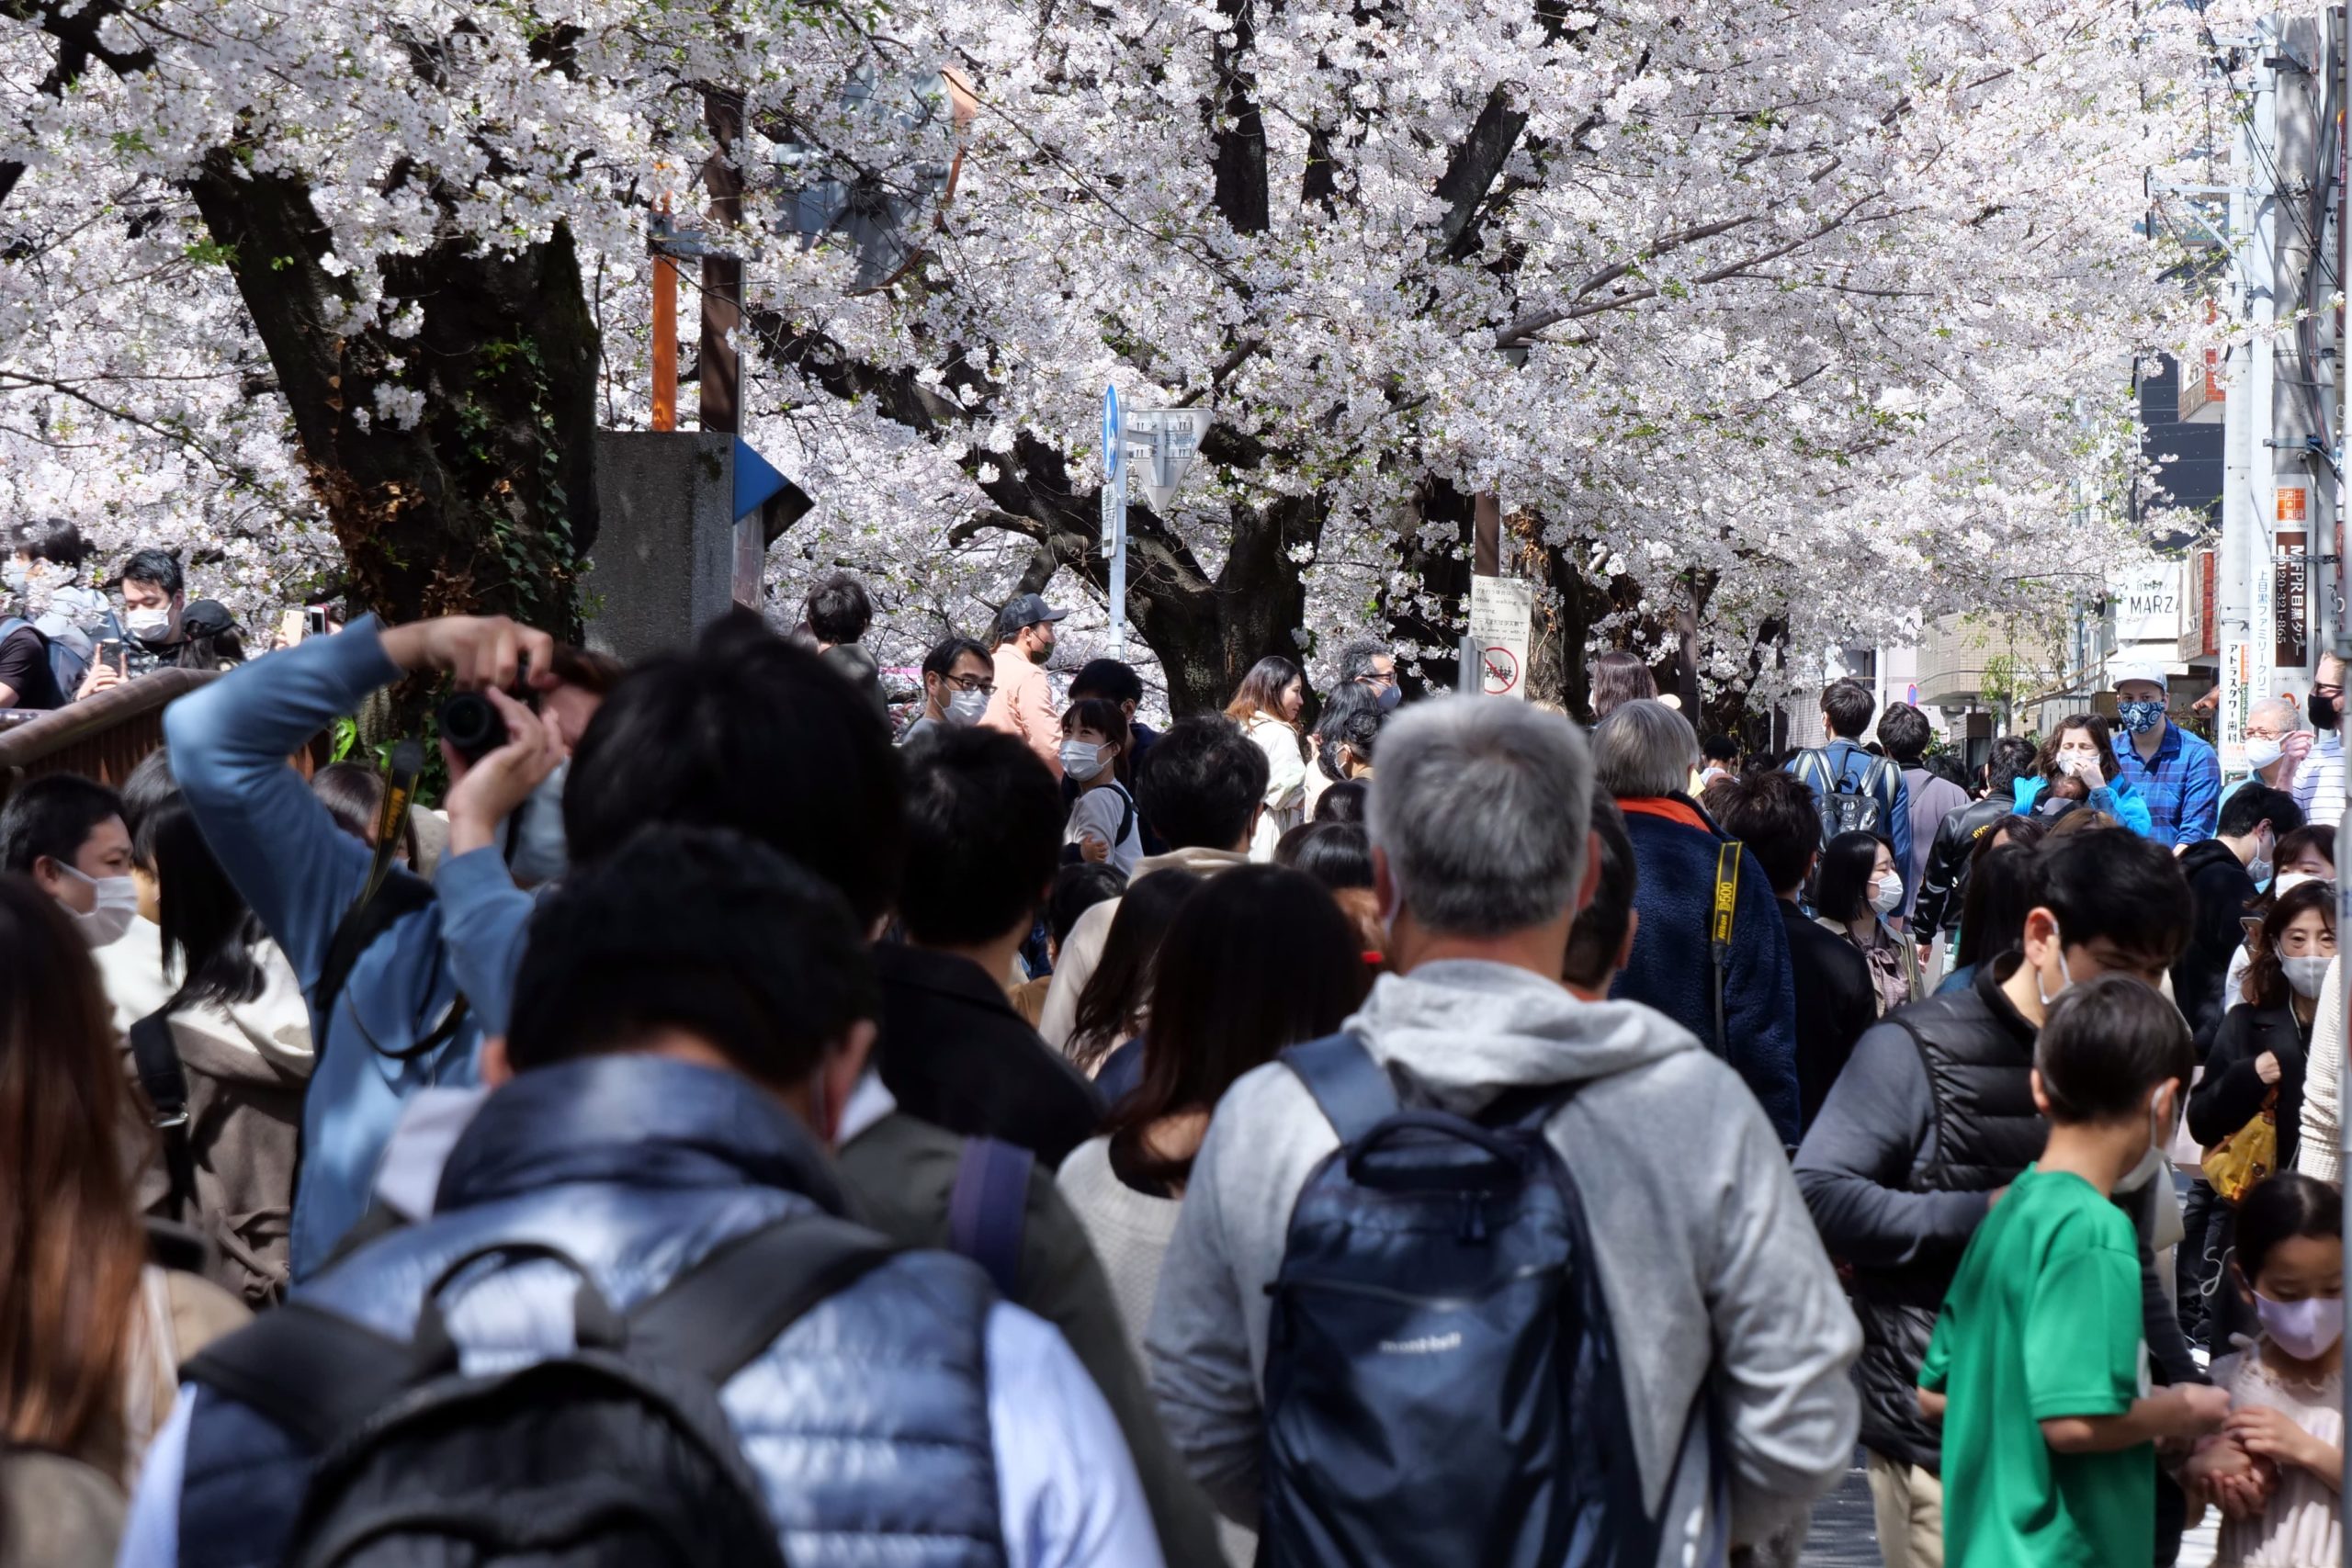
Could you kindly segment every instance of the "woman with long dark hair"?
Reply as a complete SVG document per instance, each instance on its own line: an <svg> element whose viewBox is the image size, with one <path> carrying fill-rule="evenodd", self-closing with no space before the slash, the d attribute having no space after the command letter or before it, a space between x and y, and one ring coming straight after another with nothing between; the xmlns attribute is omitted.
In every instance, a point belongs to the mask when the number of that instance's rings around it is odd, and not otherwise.
<svg viewBox="0 0 2352 1568"><path fill-rule="evenodd" d="M1589 668L1590 702L1596 724L1628 701L1657 698L1658 693L1650 670L1638 656L1629 651L1614 649L1599 654Z"/></svg>
<svg viewBox="0 0 2352 1568"><path fill-rule="evenodd" d="M1338 685L1325 700L1312 734L1316 755L1315 766L1309 770L1305 795L1305 815L1309 821L1320 818L1320 799L1333 784L1373 777L1375 741L1386 712L1382 704L1380 689L1350 681Z"/></svg>
<svg viewBox="0 0 2352 1568"><path fill-rule="evenodd" d="M1868 963L1878 996L1880 1015L1917 998L1922 992L1915 946L1887 925L1887 917L1901 907L1904 886L1890 846L1880 837L1863 830L1838 834L1824 848L1816 873L1813 897L1818 924L1846 938Z"/></svg>
<svg viewBox="0 0 2352 1568"><path fill-rule="evenodd" d="M1260 660L1246 675L1225 711L1269 758L1269 782L1250 851L1253 861L1269 863L1283 833L1304 819L1308 751L1306 739L1296 727L1305 704L1305 677L1295 662L1277 655Z"/></svg>
<svg viewBox="0 0 2352 1568"><path fill-rule="evenodd" d="M1111 1058L1139 1036L1152 1002L1154 960L1181 904L1206 880L1192 872L1170 867L1133 880L1125 890L1105 938L1102 953L1079 997L1068 1054L1080 1069L1097 1077L1107 1102L1141 1066L1138 1054L1129 1051L1116 1073L1111 1073Z"/></svg>
<svg viewBox="0 0 2352 1568"><path fill-rule="evenodd" d="M153 1268L134 1195L135 1174L153 1146L125 1074L87 945L62 909L28 879L0 875L0 1413L6 1446L69 1456L127 1487L175 1397L178 1362L247 1316L237 1302L203 1280Z"/></svg>

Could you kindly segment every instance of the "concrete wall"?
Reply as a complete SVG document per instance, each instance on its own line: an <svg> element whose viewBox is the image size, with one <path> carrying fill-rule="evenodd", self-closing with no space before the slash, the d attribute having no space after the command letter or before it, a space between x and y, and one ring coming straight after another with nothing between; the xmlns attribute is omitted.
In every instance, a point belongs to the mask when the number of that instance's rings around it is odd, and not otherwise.
<svg viewBox="0 0 2352 1568"><path fill-rule="evenodd" d="M699 628L724 615L731 606L733 559L733 436L720 432L602 432L598 438L595 468L602 523L582 592L588 647L628 660L688 644Z"/></svg>

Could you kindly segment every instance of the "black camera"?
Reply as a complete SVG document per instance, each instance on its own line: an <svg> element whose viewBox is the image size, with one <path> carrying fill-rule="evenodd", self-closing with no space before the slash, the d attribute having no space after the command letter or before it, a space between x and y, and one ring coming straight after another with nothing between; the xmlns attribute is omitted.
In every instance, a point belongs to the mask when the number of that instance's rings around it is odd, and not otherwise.
<svg viewBox="0 0 2352 1568"><path fill-rule="evenodd" d="M469 765L478 763L491 751L504 744L509 738L506 723L497 707L481 693L462 692L450 696L436 711L440 736Z"/></svg>

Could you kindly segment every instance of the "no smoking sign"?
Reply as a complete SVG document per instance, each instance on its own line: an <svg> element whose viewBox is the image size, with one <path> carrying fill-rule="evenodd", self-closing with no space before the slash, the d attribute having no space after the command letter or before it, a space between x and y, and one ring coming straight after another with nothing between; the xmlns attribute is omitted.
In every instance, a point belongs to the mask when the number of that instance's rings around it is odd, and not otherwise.
<svg viewBox="0 0 2352 1568"><path fill-rule="evenodd" d="M1482 687L1485 695L1507 695L1517 687L1521 672L1518 656L1510 649L1501 646L1491 646L1481 649Z"/></svg>

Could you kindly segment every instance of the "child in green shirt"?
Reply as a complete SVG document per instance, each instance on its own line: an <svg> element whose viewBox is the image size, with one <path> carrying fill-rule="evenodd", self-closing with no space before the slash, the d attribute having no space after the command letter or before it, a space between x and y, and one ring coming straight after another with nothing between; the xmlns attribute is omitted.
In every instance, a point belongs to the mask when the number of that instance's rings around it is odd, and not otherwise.
<svg viewBox="0 0 2352 1568"><path fill-rule="evenodd" d="M2190 1035L2174 1006L2140 981L2115 974L2071 986L2054 1001L2036 1044L2033 1094L2051 1128L2043 1155L1997 1201L1971 1241L1941 1309L1920 1376L1922 1411L1941 1420L1946 1568L2146 1564L2154 1556L2155 1441L2211 1432L2228 1415L2228 1395L2214 1388L2187 1385L2149 1392L2137 1242L2130 1221L2109 1197L2153 1145L2163 1147L2195 1063Z"/></svg>

